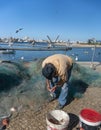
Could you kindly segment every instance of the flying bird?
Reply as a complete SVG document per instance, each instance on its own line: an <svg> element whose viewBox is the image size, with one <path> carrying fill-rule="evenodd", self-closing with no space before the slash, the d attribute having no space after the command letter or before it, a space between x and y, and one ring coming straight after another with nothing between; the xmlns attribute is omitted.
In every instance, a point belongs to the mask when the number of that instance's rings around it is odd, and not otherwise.
<svg viewBox="0 0 101 130"><path fill-rule="evenodd" d="M24 28L18 28L20 29L16 30L16 34L17 33L23 29Z"/></svg>

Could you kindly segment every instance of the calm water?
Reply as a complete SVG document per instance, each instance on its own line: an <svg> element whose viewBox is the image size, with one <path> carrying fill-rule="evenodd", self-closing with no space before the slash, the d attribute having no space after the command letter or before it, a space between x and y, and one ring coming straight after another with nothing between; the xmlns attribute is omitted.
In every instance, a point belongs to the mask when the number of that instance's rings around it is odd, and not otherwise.
<svg viewBox="0 0 101 130"><path fill-rule="evenodd" d="M61 54L66 54L72 57L76 60L81 61L92 61L92 60L96 61L101 62L101 48L95 48L95 54L94 52L94 48L87 48L89 47L85 48L86 47L82 48L84 47L80 48L72 48L72 50L66 51L20 51L16 50L14 54L4 54L0 53L0 60L13 60L11 61L18 60L31 61L37 58L43 58L51 55L54 54L60 53ZM26 44L26 47L33 47L29 44L27 43L25 44L14 44L14 47L21 47L19 48L23 47L21 48L25 47ZM8 45L0 44L0 47L8 47ZM42 44L44 43L40 44L42 46L46 46L46 44ZM39 47L38 43L37 46L38 47ZM92 58L93 56L93 60Z"/></svg>

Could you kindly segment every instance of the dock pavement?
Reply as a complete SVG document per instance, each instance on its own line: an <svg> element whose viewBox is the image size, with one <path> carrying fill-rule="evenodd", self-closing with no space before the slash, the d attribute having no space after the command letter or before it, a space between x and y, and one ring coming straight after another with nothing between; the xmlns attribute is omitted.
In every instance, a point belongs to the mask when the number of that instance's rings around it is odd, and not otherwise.
<svg viewBox="0 0 101 130"><path fill-rule="evenodd" d="M88 62L84 61L86 62L76 62L82 66L90 68L98 72L101 72L101 62Z"/></svg>

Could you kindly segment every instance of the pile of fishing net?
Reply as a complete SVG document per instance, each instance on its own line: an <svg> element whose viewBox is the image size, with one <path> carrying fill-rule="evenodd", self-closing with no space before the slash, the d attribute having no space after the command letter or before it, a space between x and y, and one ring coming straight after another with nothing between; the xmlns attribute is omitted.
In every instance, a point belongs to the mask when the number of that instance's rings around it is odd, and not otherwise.
<svg viewBox="0 0 101 130"><path fill-rule="evenodd" d="M70 96L78 98L82 97L84 92L85 92L88 87L101 87L101 73L99 73L91 68L82 66L76 63L74 63L73 69L69 84Z"/></svg>
<svg viewBox="0 0 101 130"><path fill-rule="evenodd" d="M25 63L23 62L4 62L0 63L0 116L6 115L10 112L10 108L14 107L15 108L18 110L20 110L20 108L27 108L32 107L32 109L36 110L44 103L45 103L48 97L48 94L45 85L45 79L42 75L41 70L42 70L41 66L43 59L39 59L32 62ZM88 86L97 87L101 87L101 74L89 68L87 68L83 67L78 64L75 63L73 67L73 69L69 84L69 86L70 96L75 97L81 97L82 95L86 90Z"/></svg>
<svg viewBox="0 0 101 130"><path fill-rule="evenodd" d="M0 116L4 115L8 115L10 111L10 108L14 107L15 108L19 109L23 107L25 107L24 108L33 106L35 110L36 109L41 105L42 105L45 100L47 100L44 98L47 98L47 93L45 87L45 81L43 76L42 78L41 69L41 61L38 61L37 59L37 61L29 63L17 62L9 62L7 61L0 63Z"/></svg>

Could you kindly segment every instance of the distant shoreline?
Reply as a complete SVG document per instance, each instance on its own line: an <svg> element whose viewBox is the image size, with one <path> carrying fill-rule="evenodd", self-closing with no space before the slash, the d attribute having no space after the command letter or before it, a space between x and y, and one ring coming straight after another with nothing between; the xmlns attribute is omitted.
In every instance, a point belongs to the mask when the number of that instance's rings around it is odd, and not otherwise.
<svg viewBox="0 0 101 130"><path fill-rule="evenodd" d="M72 47L101 47L101 45L87 45L75 44L77 45L72 45Z"/></svg>
<svg viewBox="0 0 101 130"><path fill-rule="evenodd" d="M65 46L78 47L101 47L101 45L95 45L83 44L75 44L67 45L69 44L66 45L66 43L56 43L56 45L62 45L60 46L65 45Z"/></svg>

